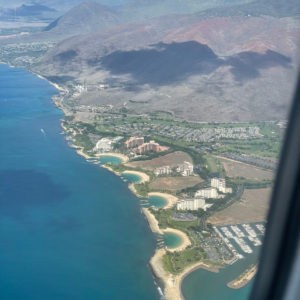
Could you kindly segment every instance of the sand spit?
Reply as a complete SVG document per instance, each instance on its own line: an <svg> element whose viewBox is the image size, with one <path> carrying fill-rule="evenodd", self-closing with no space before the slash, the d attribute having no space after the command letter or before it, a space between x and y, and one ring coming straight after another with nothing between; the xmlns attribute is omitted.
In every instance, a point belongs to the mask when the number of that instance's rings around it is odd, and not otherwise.
<svg viewBox="0 0 300 300"><path fill-rule="evenodd" d="M148 208L142 208L142 210L147 219L150 228L153 233L161 234L162 236L163 232L160 228L159 229L158 222L155 217L149 210Z"/></svg>
<svg viewBox="0 0 300 300"><path fill-rule="evenodd" d="M163 264L163 257L166 253L166 249L158 249L155 253L150 262L152 268L154 273L157 277L161 279L164 284L164 293L166 300L184 300L181 290L181 285L184 278L189 274L197 269L202 268L209 271L214 272L218 272L219 270L218 268L214 268L205 264L201 262L196 263L191 265L185 269L182 273L178 275L174 275L169 273L164 269Z"/></svg>
<svg viewBox="0 0 300 300"><path fill-rule="evenodd" d="M254 276L256 275L257 271L257 265L254 265L249 268L242 274L237 278L227 284L228 287L234 289L239 289L246 285L250 281L251 281Z"/></svg>

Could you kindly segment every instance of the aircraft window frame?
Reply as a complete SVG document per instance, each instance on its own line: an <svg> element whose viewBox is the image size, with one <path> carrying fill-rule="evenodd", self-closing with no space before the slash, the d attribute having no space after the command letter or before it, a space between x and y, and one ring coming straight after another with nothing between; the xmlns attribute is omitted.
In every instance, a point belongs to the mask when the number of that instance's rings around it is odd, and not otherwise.
<svg viewBox="0 0 300 300"><path fill-rule="evenodd" d="M277 300L281 299L296 300L296 298L290 298L290 289L292 289L291 282L298 282L299 286L299 273L293 271L295 263L299 260L300 224L300 157L299 153L300 145L300 77L298 77L298 83L290 113L289 122L282 149L280 162L278 168L271 199L266 232L261 252L258 271L250 296L249 300Z"/></svg>

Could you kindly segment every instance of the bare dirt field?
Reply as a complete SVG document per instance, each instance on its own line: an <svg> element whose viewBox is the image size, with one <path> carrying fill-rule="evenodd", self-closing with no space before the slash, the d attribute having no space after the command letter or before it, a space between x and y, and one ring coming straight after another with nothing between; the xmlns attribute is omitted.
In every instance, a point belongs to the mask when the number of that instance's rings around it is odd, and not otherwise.
<svg viewBox="0 0 300 300"><path fill-rule="evenodd" d="M208 222L214 225L222 225L242 223L259 222L265 221L266 215L268 211L269 205L269 201L271 190L269 187L264 189L245 189L245 190L242 196L242 200L217 213L208 218Z"/></svg>
<svg viewBox="0 0 300 300"><path fill-rule="evenodd" d="M191 162L192 164L192 160L191 158L188 154L181 151L177 151L151 160L139 161L127 163L126 165L132 167L138 167L149 170L153 170L155 168L167 165L171 167L175 167L179 164L184 162L185 161Z"/></svg>
<svg viewBox="0 0 300 300"><path fill-rule="evenodd" d="M166 191L178 191L188 187L191 187L203 181L199 176L191 176L187 177L164 177L158 178L151 182L149 186L151 190Z"/></svg>
<svg viewBox="0 0 300 300"><path fill-rule="evenodd" d="M254 179L258 180L269 179L273 179L274 175L272 171L265 170L258 167L247 164L240 162L235 161L230 159L217 157L222 163L226 172L227 176L232 177L243 177L247 179Z"/></svg>

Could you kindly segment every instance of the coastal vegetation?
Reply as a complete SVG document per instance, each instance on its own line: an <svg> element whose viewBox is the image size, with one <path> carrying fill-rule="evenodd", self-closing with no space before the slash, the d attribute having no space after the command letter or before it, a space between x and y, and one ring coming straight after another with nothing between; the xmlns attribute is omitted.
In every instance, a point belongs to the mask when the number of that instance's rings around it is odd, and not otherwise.
<svg viewBox="0 0 300 300"><path fill-rule="evenodd" d="M204 259L205 259L205 254L201 247L197 247L193 248L187 249L186 250L178 252L171 252L167 251L167 253L163 256L163 260L164 268L169 272L172 274L179 274L184 271L185 268L190 265L196 262L198 262Z"/></svg>
<svg viewBox="0 0 300 300"><path fill-rule="evenodd" d="M114 144L112 151L127 156L130 162L115 164L105 164L109 169L119 175L125 172L131 172L137 175L142 173L148 178L139 182L130 182L130 188L136 195L147 199L152 192L159 192L174 196L180 199L188 197L193 198L198 189L210 188L210 179L215 176L225 178L227 186L232 188L232 193L223 195L223 199L206 199L206 203L210 205L206 210L188 211L195 219L182 221L172 217L178 212L174 202L162 208L151 207L144 211L152 230L157 233L159 240L165 230L179 230L189 242L184 247L176 246L174 250L158 242L163 251L159 264L169 275L178 276L192 266L201 264L211 270L216 270L235 260L235 256L228 247L214 231L213 225L231 222L230 218L239 217L244 220L263 220L263 214L258 215L247 199L252 199L251 193L268 188L272 185L272 172L252 165L235 161L226 157L232 154L240 155L241 159L247 159L249 152L267 159L274 157L280 143L281 136L274 123L261 123L203 124L175 121L171 114L160 112L146 114L142 116L132 115L131 111L123 109L119 112L106 111L101 113L91 114L88 123L77 119L75 111L73 117L64 119L65 130L72 138L75 145L82 147L84 152L93 155L93 151L96 141L102 138L109 138L122 137L123 139ZM146 143L153 140L163 146L170 147L166 152L153 152L149 151L139 155L124 146L124 141L132 136L143 136ZM194 166L194 172L192 176L183 176L175 172L177 165L186 161ZM173 173L160 176L154 175L155 168L166 165L171 168ZM200 142L187 139L185 134L179 133L189 129L196 139L204 139ZM259 128L254 130L259 130L255 137L247 136L248 128ZM230 137L230 132L237 128L235 138ZM252 177L243 177L244 172L249 170ZM249 218L245 217L248 211L242 209L243 204L249 209ZM218 137L220 132L224 135L228 138ZM194 130L200 130L199 136ZM143 206L148 200L142 200ZM262 207L257 202L256 207ZM233 223L240 220L234 219ZM231 166L232 160L235 165Z"/></svg>
<svg viewBox="0 0 300 300"><path fill-rule="evenodd" d="M87 153L87 152L92 150L94 146L95 145L91 142L90 137L84 134L76 134L74 137L73 141L75 146L78 146L83 148L83 152Z"/></svg>

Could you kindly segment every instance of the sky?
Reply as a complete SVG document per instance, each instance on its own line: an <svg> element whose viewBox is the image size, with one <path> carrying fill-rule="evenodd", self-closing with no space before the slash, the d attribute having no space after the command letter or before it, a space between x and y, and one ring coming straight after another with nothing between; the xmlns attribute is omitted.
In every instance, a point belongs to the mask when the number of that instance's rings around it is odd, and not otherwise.
<svg viewBox="0 0 300 300"><path fill-rule="evenodd" d="M21 6L19 5L25 4L36 3L41 4L57 9L57 10L62 9L68 9L82 2L86 2L83 0L37 0L33 1L27 0L0 0L0 7L6 7L4 8L10 7ZM96 2L113 7L121 5L126 3L130 1L128 0L94 0L92 1Z"/></svg>

